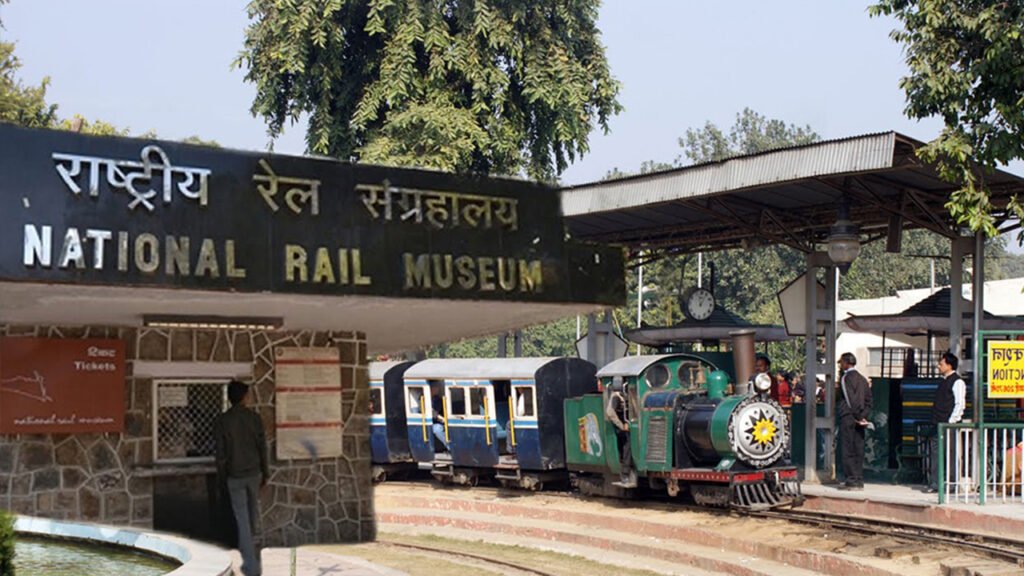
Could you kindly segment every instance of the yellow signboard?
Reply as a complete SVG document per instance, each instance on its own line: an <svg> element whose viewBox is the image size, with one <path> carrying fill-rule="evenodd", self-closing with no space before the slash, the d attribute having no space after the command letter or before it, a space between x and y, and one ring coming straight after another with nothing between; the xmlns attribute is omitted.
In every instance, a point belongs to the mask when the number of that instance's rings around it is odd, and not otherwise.
<svg viewBox="0 0 1024 576"><path fill-rule="evenodd" d="M989 341L988 346L988 397L993 398L1024 398L1024 341Z"/></svg>

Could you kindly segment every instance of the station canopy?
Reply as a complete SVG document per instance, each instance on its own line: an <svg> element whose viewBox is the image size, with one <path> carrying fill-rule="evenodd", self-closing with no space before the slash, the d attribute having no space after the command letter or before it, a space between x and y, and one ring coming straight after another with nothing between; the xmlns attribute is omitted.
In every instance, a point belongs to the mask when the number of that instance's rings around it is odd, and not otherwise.
<svg viewBox="0 0 1024 576"><path fill-rule="evenodd" d="M890 230L924 228L954 239L959 233L944 205L955 189L915 154L924 143L895 132L883 132L779 149L675 169L565 188L562 192L562 209L573 237L659 253L689 253L782 244L808 253L826 240L837 217L837 205L844 196L850 204L850 219L859 226L864 243L886 237ZM1005 209L1010 197L1024 191L1024 179L998 170L984 177L1003 232L1017 227Z"/></svg>
<svg viewBox="0 0 1024 576"><path fill-rule="evenodd" d="M734 332L740 330L754 330L756 341L765 342L785 341L791 339L784 327L772 325L755 325L726 310L720 306L716 306L710 316L703 321L684 320L672 326L645 326L625 331L623 335L627 341L650 347L664 347L672 344L701 342L711 340L728 340Z"/></svg>
<svg viewBox="0 0 1024 576"><path fill-rule="evenodd" d="M851 315L843 321L851 329L859 332L892 333L915 335L950 334L950 316L952 291L951 287L945 287L930 295L900 313L876 315ZM1024 330L1024 317L1014 317L996 316L984 310L984 327L988 330ZM968 334L974 330L973 302L961 296L960 310L964 310L963 333Z"/></svg>

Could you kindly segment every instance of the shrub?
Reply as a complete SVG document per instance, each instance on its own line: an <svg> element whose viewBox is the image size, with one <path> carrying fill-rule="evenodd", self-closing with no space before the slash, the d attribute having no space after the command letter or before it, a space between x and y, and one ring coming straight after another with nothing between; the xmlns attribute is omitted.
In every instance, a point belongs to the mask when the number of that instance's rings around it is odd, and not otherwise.
<svg viewBox="0 0 1024 576"><path fill-rule="evenodd" d="M14 516L6 511L0 508L0 576L14 576L15 572L14 562L15 550Z"/></svg>

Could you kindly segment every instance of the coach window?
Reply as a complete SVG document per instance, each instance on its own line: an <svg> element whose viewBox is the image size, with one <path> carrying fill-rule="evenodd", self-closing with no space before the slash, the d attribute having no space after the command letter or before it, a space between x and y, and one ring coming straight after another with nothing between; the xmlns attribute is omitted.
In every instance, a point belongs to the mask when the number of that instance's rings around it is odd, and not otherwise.
<svg viewBox="0 0 1024 576"><path fill-rule="evenodd" d="M469 389L470 399L470 415L475 416L485 416L485 406L488 388L480 386L476 386ZM491 412L491 416L493 416L493 407L487 407Z"/></svg>
<svg viewBox="0 0 1024 576"><path fill-rule="evenodd" d="M535 389L531 386L515 386L513 389L513 399L515 403L515 414L516 418L532 418L536 417L535 400Z"/></svg>
<svg viewBox="0 0 1024 576"><path fill-rule="evenodd" d="M408 387L407 400L407 415L421 415L423 409L430 410L425 401L425 386L414 385Z"/></svg>
<svg viewBox="0 0 1024 576"><path fill-rule="evenodd" d="M385 410L383 396L383 388L375 387L371 387L369 393L369 414L376 416L382 416L385 414Z"/></svg>
<svg viewBox="0 0 1024 576"><path fill-rule="evenodd" d="M464 418L466 414L466 388L461 386L447 386L448 400L448 412L449 416L459 418Z"/></svg>

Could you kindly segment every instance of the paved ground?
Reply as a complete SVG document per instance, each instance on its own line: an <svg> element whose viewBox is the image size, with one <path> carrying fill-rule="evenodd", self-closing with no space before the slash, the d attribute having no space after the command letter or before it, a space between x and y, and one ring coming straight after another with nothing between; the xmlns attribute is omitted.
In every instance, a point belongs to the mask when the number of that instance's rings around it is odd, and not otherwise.
<svg viewBox="0 0 1024 576"><path fill-rule="evenodd" d="M893 519L917 524L953 527L963 530L1004 535L1024 535L1024 506L1021 502L1013 503L992 500L985 505L957 502L939 505L937 495L921 492L920 487L888 484L867 484L863 491L852 492L839 490L834 486L804 483L803 492L808 498L805 507L811 509Z"/></svg>
<svg viewBox="0 0 1024 576"><path fill-rule="evenodd" d="M263 576L408 576L404 572L381 566L361 559L302 548L296 549L295 572L291 568L291 549L281 548L263 549ZM232 560L235 575L241 576L240 565L240 558L237 551L232 551Z"/></svg>

